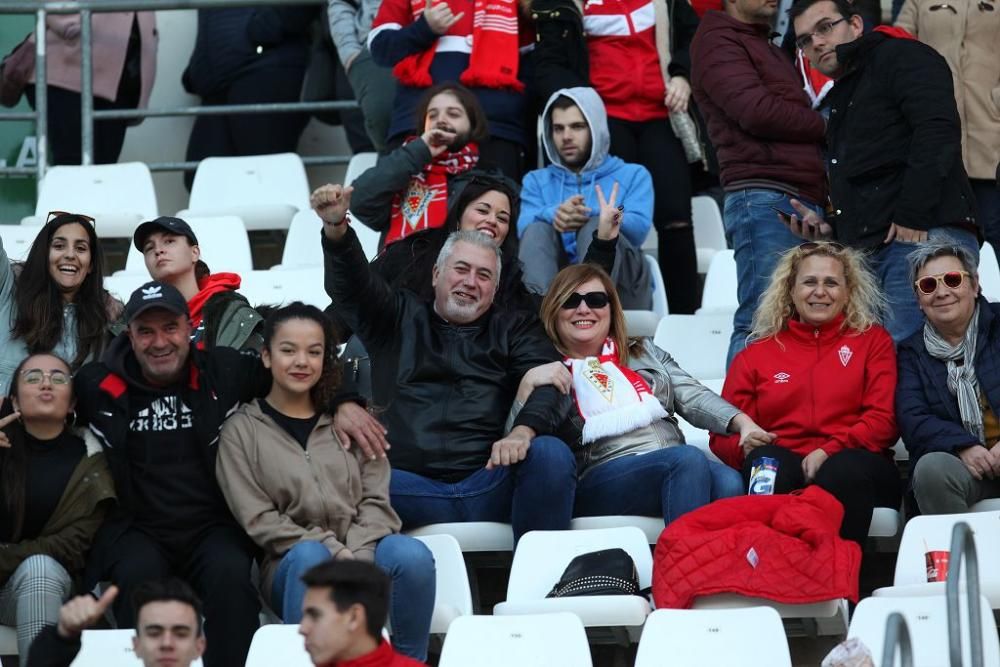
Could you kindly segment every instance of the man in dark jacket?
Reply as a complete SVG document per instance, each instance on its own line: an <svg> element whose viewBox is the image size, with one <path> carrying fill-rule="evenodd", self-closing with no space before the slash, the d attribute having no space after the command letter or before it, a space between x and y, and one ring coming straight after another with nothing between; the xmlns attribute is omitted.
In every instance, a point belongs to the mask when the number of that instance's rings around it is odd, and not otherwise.
<svg viewBox="0 0 1000 667"><path fill-rule="evenodd" d="M207 628L213 639L205 661L209 667L242 665L258 623L259 597L250 577L254 551L252 543L230 513L215 477L216 446L223 421L238 403L267 394L271 377L255 353L219 347L203 352L191 345L188 306L182 295L170 285L152 281L135 290L124 310L129 329L113 341L101 361L86 365L76 376L77 415L102 442L119 496L119 507L98 532L87 569L88 588L98 581L110 581L123 591L113 606L119 627L136 627L130 600L133 589L144 582L173 575L185 578L204 600Z"/></svg>
<svg viewBox="0 0 1000 667"><path fill-rule="evenodd" d="M885 326L898 343L922 327L923 316L914 297L906 260L914 244L931 239L945 239L964 245L978 261L978 232L974 212L974 199L962 161L960 121L954 95L952 75L943 57L902 30L880 27L864 35L862 18L847 0L801 0L790 10L798 43L813 67L837 81L824 102L830 110L827 136L829 180L834 215L830 220L837 241L870 251L870 260L890 301Z"/></svg>
<svg viewBox="0 0 1000 667"><path fill-rule="evenodd" d="M326 284L334 306L361 339L372 360L373 404L392 444L388 454L393 467L390 489L392 503L406 528L441 522L468 521L512 522L515 538L532 529L568 529L573 505L576 473L572 453L560 440L550 436L568 409L568 399L552 386L536 388L508 433L504 425L521 378L526 370L560 358L532 312L495 313L492 304L501 269L500 253L490 236L474 231L453 232L443 247L433 271L435 299L428 303L407 290L394 291L369 267L354 231L336 213L343 199L316 201L318 213L325 221L323 239L326 262Z"/></svg>
<svg viewBox="0 0 1000 667"><path fill-rule="evenodd" d="M790 201L794 197L818 211L826 199L825 176L820 147L824 133L824 119L812 109L790 58L769 40L771 20L777 11L775 0L724 0L725 13L710 11L704 15L691 45L693 91L718 154L721 183L726 191L724 223L736 255L739 306L736 313L728 361L744 347L759 296L765 291L780 253L802 242L781 223L775 209L794 214Z"/></svg>

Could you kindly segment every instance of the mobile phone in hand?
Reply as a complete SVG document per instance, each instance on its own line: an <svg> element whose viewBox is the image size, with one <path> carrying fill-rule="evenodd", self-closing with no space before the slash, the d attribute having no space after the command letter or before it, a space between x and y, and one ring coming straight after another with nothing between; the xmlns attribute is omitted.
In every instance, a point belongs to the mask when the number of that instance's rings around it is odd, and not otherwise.
<svg viewBox="0 0 1000 667"><path fill-rule="evenodd" d="M791 224L791 218L790 214L776 207L771 206L770 208L775 211L785 224Z"/></svg>

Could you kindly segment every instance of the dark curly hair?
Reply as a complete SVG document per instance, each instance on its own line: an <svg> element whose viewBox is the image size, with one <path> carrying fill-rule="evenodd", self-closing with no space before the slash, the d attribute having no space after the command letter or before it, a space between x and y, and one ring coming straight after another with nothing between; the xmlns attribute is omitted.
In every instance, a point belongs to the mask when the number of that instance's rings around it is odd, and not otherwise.
<svg viewBox="0 0 1000 667"><path fill-rule="evenodd" d="M339 341L334 331L332 321L317 307L296 301L285 306L272 310L265 319L263 329L264 348L271 353L271 345L274 335L281 325L291 320L298 319L312 321L319 325L324 334L324 350L322 370L320 380L310 389L310 396L317 411L329 411L329 406L335 391L339 387L342 375L342 367L338 357L338 349Z"/></svg>

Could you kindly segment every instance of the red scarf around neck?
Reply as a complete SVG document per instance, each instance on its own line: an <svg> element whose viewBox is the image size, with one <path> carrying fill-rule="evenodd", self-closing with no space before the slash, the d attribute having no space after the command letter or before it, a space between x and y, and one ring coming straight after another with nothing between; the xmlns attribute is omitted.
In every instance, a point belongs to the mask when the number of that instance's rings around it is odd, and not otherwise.
<svg viewBox="0 0 1000 667"><path fill-rule="evenodd" d="M479 151L476 142L470 142L456 152L445 152L436 158L421 172L412 177L405 190L395 196L393 200L389 227L385 241L385 246L419 231L442 226L447 215L448 177L462 173L475 167L479 158ZM412 136L406 143L417 138Z"/></svg>
<svg viewBox="0 0 1000 667"><path fill-rule="evenodd" d="M471 41L472 48L468 68L460 75L460 82L467 87L508 88L521 93L525 85L518 79L519 51L517 0L475 0ZM394 75L405 85L425 88L434 85L430 72L430 66L436 54L436 40L435 45L423 52L407 56L393 68ZM427 6L427 0L410 0L414 20L419 18Z"/></svg>

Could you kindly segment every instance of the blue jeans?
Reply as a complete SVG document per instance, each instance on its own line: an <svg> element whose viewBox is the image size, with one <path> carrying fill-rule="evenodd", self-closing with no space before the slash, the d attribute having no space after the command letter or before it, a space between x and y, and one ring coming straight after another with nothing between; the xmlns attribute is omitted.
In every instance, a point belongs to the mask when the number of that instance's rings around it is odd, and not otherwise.
<svg viewBox="0 0 1000 667"><path fill-rule="evenodd" d="M435 523L481 521L508 522L512 524L515 541L530 530L555 530L568 529L571 520L576 481L576 466L573 454L560 439L550 436L540 436L533 439L526 458L518 464L478 470L457 483L444 482L394 468L391 473L390 488L391 503L403 522L404 530Z"/></svg>
<svg viewBox="0 0 1000 667"><path fill-rule="evenodd" d="M666 525L686 512L699 508L716 499L744 494L744 486L740 474L735 470L716 461L711 461L696 447L689 445L677 445L640 454L622 456L596 465L587 471L579 481L575 512L577 516L625 515L662 516Z"/></svg>
<svg viewBox="0 0 1000 667"><path fill-rule="evenodd" d="M869 264L879 280L889 302L884 325L896 343L904 340L921 328L924 322L924 316L917 303L913 285L910 278L907 256L919 246L915 243L894 241L875 250L869 256ZM956 227L937 227L928 231L928 240L946 240L960 245L969 250L978 264L979 250L977 237L970 231Z"/></svg>
<svg viewBox="0 0 1000 667"><path fill-rule="evenodd" d="M751 329L752 318L760 297L768 286L775 267L783 252L802 243L803 239L795 235L779 220L772 206L790 214L795 213L790 203L791 196L776 190L755 188L726 192L724 208L724 223L728 242L733 249L737 270L737 286L738 308L734 316L734 328L727 360L727 369L735 356L746 347L746 339ZM799 200L821 214L821 207L813 205L809 201Z"/></svg>
<svg viewBox="0 0 1000 667"><path fill-rule="evenodd" d="M426 662L430 627L435 598L436 576L433 557L429 549L419 540L405 535L393 534L383 538L378 542L375 552L375 564L388 574L392 580L389 611L393 631L392 643L396 650L414 659ZM302 616L302 607L306 588L300 577L311 568L332 558L329 550L322 543L314 541L301 541L289 550L278 565L271 592L271 606L282 618L285 623L300 623Z"/></svg>

